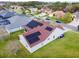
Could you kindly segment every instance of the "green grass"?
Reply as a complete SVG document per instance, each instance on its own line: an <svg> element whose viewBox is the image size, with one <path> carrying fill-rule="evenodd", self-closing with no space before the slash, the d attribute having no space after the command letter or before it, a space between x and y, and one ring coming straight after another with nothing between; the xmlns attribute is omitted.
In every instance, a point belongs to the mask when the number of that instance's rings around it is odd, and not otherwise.
<svg viewBox="0 0 79 59"><path fill-rule="evenodd" d="M54 16L50 17L48 17L52 20L56 20L58 19Z"/></svg>
<svg viewBox="0 0 79 59"><path fill-rule="evenodd" d="M70 31L65 33L65 37L61 39L57 39L51 42L45 46L37 50L36 52L32 53L32 54L27 51L27 49L25 49L21 43L20 43L18 39L18 35L22 33L24 31L17 31L19 32L11 33L10 37L5 39L6 40L1 40L0 43L0 57L12 57L21 58L19 57L28 58L34 58L35 57L40 58L38 57L42 58L46 58L44 57L48 58L52 58L55 57L53 58L58 57L79 57L79 33L74 32ZM10 50L7 51L4 47L11 41L16 41L20 47L18 51L17 50L16 55L14 54L10 54L6 53Z"/></svg>

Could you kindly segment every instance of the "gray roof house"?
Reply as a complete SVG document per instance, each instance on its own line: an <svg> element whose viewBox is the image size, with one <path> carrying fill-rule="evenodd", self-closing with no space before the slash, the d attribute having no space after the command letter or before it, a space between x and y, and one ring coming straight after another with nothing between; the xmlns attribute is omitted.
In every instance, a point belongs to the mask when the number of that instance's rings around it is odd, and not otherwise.
<svg viewBox="0 0 79 59"><path fill-rule="evenodd" d="M7 10L2 10L0 13L0 27L2 25L6 25L10 24L10 21L8 20L7 19L17 14L15 12L11 12Z"/></svg>
<svg viewBox="0 0 79 59"><path fill-rule="evenodd" d="M9 33L12 32L18 31L19 30L24 28L22 26L26 24L32 20L33 19L35 18L27 15L26 16L24 15L18 14L14 12L6 10L4 10L0 12L0 26L3 25L5 25L6 28Z"/></svg>
<svg viewBox="0 0 79 59"><path fill-rule="evenodd" d="M0 13L0 18L4 18L3 19L12 17L13 16L17 13L13 12L11 12L7 10L2 10Z"/></svg>
<svg viewBox="0 0 79 59"><path fill-rule="evenodd" d="M0 27L2 25L6 25L10 24L10 21L6 19L1 19L0 17Z"/></svg>
<svg viewBox="0 0 79 59"><path fill-rule="evenodd" d="M9 33L12 32L18 31L19 30L24 28L21 26L28 24L33 18L22 15L17 15L12 17L8 19L6 19L10 21L10 24L6 25L6 28Z"/></svg>
<svg viewBox="0 0 79 59"><path fill-rule="evenodd" d="M0 0L0 6L2 6L6 5L6 2L1 2Z"/></svg>

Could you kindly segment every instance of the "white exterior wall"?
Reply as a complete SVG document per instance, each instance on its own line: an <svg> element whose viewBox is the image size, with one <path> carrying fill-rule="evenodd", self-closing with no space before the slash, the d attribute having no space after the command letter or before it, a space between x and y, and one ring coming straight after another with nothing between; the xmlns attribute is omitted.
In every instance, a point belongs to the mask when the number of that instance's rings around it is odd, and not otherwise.
<svg viewBox="0 0 79 59"><path fill-rule="evenodd" d="M28 44L25 40L26 39L22 37L24 36L19 36L20 38L21 43L25 46L25 48L28 48L26 49L31 53L35 52L35 51L44 46L50 42L54 40L60 36L62 34L68 30L64 30L64 31L58 28L56 28L49 36L46 40L42 42L31 48L30 48ZM29 47L26 47L26 44L27 46Z"/></svg>
<svg viewBox="0 0 79 59"><path fill-rule="evenodd" d="M24 35L19 35L20 42L22 43L25 48L29 51L31 51L30 47L27 42L23 36Z"/></svg>
<svg viewBox="0 0 79 59"><path fill-rule="evenodd" d="M8 33L14 32L20 30L24 28L20 27L16 27L18 28L10 29L11 30L6 29Z"/></svg>

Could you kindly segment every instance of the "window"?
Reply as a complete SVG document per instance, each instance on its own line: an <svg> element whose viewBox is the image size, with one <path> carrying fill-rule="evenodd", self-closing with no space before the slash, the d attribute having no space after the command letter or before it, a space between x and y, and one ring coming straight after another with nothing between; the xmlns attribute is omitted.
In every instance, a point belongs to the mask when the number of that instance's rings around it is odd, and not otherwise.
<svg viewBox="0 0 79 59"><path fill-rule="evenodd" d="M36 32L34 33L33 33L25 37L27 41L31 44L32 44L40 40L38 36L42 34L40 32Z"/></svg>
<svg viewBox="0 0 79 59"><path fill-rule="evenodd" d="M32 20L31 22L26 25L27 26L30 28L33 28L38 26L42 26L43 24L39 22Z"/></svg>

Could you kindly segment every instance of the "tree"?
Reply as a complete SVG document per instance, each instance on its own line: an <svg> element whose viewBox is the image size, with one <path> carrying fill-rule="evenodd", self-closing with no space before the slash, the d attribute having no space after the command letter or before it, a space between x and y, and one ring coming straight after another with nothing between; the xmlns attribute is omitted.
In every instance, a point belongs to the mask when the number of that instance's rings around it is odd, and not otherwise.
<svg viewBox="0 0 79 59"><path fill-rule="evenodd" d="M74 9L74 12L79 10L79 4L74 4L72 5Z"/></svg>
<svg viewBox="0 0 79 59"><path fill-rule="evenodd" d="M62 10L69 4L66 2L62 2L64 3L58 2L54 2L56 3L50 3L50 5L48 7L55 11L58 10Z"/></svg>
<svg viewBox="0 0 79 59"><path fill-rule="evenodd" d="M65 8L64 11L66 12L73 12L72 9L73 11L73 7L72 4L68 4Z"/></svg>
<svg viewBox="0 0 79 59"><path fill-rule="evenodd" d="M79 3L70 3L65 7L64 11L67 12L71 12L72 13L76 11L79 11Z"/></svg>
<svg viewBox="0 0 79 59"><path fill-rule="evenodd" d="M65 17L60 18L61 21L65 23L68 23L72 21L72 14L69 12L68 12L63 16Z"/></svg>

